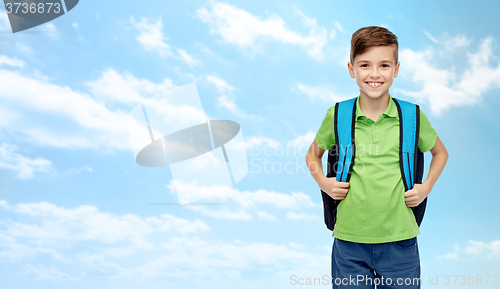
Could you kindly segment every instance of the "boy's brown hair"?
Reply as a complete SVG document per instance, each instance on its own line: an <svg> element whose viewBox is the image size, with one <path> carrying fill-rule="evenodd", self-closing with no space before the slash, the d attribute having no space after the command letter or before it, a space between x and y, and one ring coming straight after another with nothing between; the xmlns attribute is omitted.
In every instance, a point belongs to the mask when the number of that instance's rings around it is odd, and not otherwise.
<svg viewBox="0 0 500 289"><path fill-rule="evenodd" d="M362 54L369 50L372 47L376 46L380 46L395 45L394 52L395 66L398 62L398 43L397 36L384 27L374 26L370 26L368 27L364 27L359 29L352 35L351 44L350 61L353 66L354 64L354 60L357 55Z"/></svg>

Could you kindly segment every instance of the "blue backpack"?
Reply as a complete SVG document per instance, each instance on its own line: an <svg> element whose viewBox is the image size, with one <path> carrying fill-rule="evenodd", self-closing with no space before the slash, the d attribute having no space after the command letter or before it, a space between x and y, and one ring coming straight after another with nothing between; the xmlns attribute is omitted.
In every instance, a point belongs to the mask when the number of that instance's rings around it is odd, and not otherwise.
<svg viewBox="0 0 500 289"><path fill-rule="evenodd" d="M415 184L421 184L424 170L424 156L418 147L420 119L420 110L418 105L392 98L397 106L399 118L400 134L400 145L399 158L401 174L405 189L407 191L413 188ZM334 130L336 143L332 149L328 151L327 177L336 177L337 181L342 182L349 182L355 159L355 132L356 98L351 99L336 103L335 108ZM328 229L333 231L336 220L337 206L343 200L335 200L321 190L323 202L325 223ZM417 206L412 208L418 227L421 224L425 210L427 201L427 197Z"/></svg>

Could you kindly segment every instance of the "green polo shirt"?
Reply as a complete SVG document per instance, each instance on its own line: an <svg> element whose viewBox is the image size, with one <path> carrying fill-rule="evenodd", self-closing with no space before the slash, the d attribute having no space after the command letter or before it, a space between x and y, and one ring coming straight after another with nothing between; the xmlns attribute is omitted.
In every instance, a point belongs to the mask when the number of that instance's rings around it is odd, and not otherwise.
<svg viewBox="0 0 500 289"><path fill-rule="evenodd" d="M363 243L381 243L402 240L418 236L420 232L411 208L406 206L404 198L405 191L400 169L399 158L399 117L396 105L389 94L390 98L388 107L378 118L376 122L365 116L360 108L358 96L356 103L355 140L356 155L350 182L350 187L345 199L340 202L337 209L337 218L333 234L336 238L349 241ZM333 105L328 111L316 136L316 141L320 147L326 150L332 149L335 143L334 124L335 107ZM438 135L432 127L424 113L420 109L420 126L418 146L422 152L429 151L435 144Z"/></svg>

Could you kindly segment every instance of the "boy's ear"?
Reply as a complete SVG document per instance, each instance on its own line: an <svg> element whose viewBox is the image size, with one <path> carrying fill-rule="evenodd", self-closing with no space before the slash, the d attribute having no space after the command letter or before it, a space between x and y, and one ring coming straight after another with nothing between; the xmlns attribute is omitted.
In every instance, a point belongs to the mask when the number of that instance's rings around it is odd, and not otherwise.
<svg viewBox="0 0 500 289"><path fill-rule="evenodd" d="M351 77L351 78L355 78L355 76L354 69L351 63L349 62L347 62L348 70Z"/></svg>
<svg viewBox="0 0 500 289"><path fill-rule="evenodd" d="M394 72L394 76L392 77L396 78L399 71L400 62L398 62L395 68Z"/></svg>

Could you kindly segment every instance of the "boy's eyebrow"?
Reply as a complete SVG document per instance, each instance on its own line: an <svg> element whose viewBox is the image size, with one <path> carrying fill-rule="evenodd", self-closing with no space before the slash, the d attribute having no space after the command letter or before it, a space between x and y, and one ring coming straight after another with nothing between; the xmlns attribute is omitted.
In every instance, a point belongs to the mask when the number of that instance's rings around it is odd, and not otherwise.
<svg viewBox="0 0 500 289"><path fill-rule="evenodd" d="M383 60L379 62L385 63L384 62L394 63L390 60ZM370 63L370 61L366 60L360 60L357 62L366 62Z"/></svg>

